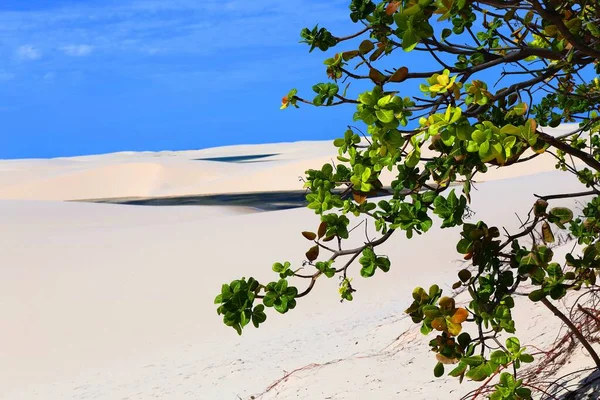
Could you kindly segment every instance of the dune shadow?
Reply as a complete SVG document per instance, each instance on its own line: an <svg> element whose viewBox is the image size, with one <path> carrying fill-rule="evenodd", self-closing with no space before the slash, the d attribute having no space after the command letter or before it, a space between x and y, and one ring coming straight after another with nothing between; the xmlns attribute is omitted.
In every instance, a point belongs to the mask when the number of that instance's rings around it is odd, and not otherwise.
<svg viewBox="0 0 600 400"><path fill-rule="evenodd" d="M129 205L146 206L228 206L249 207L264 211L269 211L290 209L304 207L308 204L305 197L307 192L303 190L298 191L284 191L262 192L219 194L211 195L189 195L157 197L112 198L96 199L76 200L82 202L87 202ZM374 195L373 198L384 196L387 194ZM334 193L342 194L341 190L335 190Z"/></svg>
<svg viewBox="0 0 600 400"><path fill-rule="evenodd" d="M227 206L250 207L265 211L282 210L303 207L307 205L305 197L305 191L280 191L276 192L243 193L231 194L203 195L193 195L160 197L138 198L122 198L100 199L84 200L88 202L144 206Z"/></svg>
<svg viewBox="0 0 600 400"><path fill-rule="evenodd" d="M590 368L582 371L577 371L566 375L558 379L551 384L546 391L546 396L540 399L581 400L595 400L600 398L600 372L594 368ZM583 376L578 374L586 370ZM571 378L572 377L580 376L576 378Z"/></svg>
<svg viewBox="0 0 600 400"><path fill-rule="evenodd" d="M234 156L211 157L203 158L198 158L194 160L201 161L225 162L230 163L241 163L262 162L271 161L262 159L278 155L276 152L271 154L244 155Z"/></svg>

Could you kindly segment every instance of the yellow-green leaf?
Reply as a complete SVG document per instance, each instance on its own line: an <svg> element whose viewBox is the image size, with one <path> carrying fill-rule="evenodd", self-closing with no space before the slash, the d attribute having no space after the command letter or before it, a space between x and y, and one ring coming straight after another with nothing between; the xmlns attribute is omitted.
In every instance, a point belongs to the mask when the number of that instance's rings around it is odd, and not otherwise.
<svg viewBox="0 0 600 400"><path fill-rule="evenodd" d="M462 325L460 324L454 323L450 321L446 321L447 325L447 330L450 335L455 336L459 335L462 330Z"/></svg>
<svg viewBox="0 0 600 400"><path fill-rule="evenodd" d="M521 135L521 131L518 128L511 124L506 124L508 125L503 126L500 130L501 133L511 135L519 136Z"/></svg>
<svg viewBox="0 0 600 400"><path fill-rule="evenodd" d="M544 221L542 225L542 237L544 242L547 243L553 243L555 242L555 238L548 222Z"/></svg>
<svg viewBox="0 0 600 400"><path fill-rule="evenodd" d="M526 103L519 103L511 110L517 115L522 116L526 114L528 108Z"/></svg>

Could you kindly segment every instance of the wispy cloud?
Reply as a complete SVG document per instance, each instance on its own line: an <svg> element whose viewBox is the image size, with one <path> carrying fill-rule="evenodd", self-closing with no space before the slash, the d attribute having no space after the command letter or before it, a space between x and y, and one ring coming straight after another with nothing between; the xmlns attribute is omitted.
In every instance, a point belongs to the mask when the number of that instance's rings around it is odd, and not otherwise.
<svg viewBox="0 0 600 400"><path fill-rule="evenodd" d="M30 61L39 59L43 56L42 55L41 51L34 47L30 45L22 45L17 48L16 53L18 59L23 60Z"/></svg>
<svg viewBox="0 0 600 400"><path fill-rule="evenodd" d="M0 109L4 130L14 132L8 144L0 145L0 156L60 155L102 152L135 148L140 149L179 148L198 145L198 137L202 137L202 146L239 142L292 139L321 132L331 132L336 118L326 119L330 126L277 122L291 115L292 121L303 121L302 117L278 112L281 96L294 87L309 89L315 83L327 79L322 59L327 56L317 51L308 55L308 46L298 43L300 30L305 27L326 26L334 35L345 36L361 28L348 20L348 0L70 0L0 0L0 72L5 71L6 82L0 82ZM245 121L238 129L227 129L233 121ZM354 44L344 43L343 48L329 51L347 50Z"/></svg>
<svg viewBox="0 0 600 400"><path fill-rule="evenodd" d="M103 2L79 2L66 6L24 11L0 11L0 54L17 54L13 59L22 61L44 59L44 63L31 63L29 67L41 69L34 72L41 77L50 69L62 78L70 75L74 68L85 72L102 71L118 72L123 75L135 69L134 78L150 77L156 74L184 74L190 70L211 70L221 74L243 58L270 63L288 62L290 57L306 50L298 43L300 28L318 23L330 27L336 34L343 35L350 32L335 30L346 17L347 0L264 0L251 2L238 0L124 0L117 4L109 5ZM267 68L257 61L255 71L246 70L248 74L267 74ZM72 61L66 62L60 54L79 59L76 65ZM93 63L86 60L91 53L95 55Z"/></svg>
<svg viewBox="0 0 600 400"><path fill-rule="evenodd" d="M128 0L119 5L105 6L84 2L76 6L24 12L0 12L0 33L6 45L27 37L27 41L43 44L42 48L56 48L61 42L70 44L59 48L69 55L87 55L94 49L100 48L114 51L139 49L140 53L146 53L149 48L168 49L172 53L209 53L221 51L225 48L244 48L256 46L289 46L291 38L298 40L298 27L315 23L328 24L345 18L345 12L338 12L348 0L264 0L251 2L238 0ZM25 57L39 55L32 46L22 46Z"/></svg>
<svg viewBox="0 0 600 400"><path fill-rule="evenodd" d="M7 81L11 80L15 78L15 74L3 71L0 71L0 81Z"/></svg>
<svg viewBox="0 0 600 400"><path fill-rule="evenodd" d="M93 49L93 47L89 45L84 44L81 44L77 45L69 45L60 47L60 50L64 52L66 55L74 57L81 57L86 56L92 53Z"/></svg>

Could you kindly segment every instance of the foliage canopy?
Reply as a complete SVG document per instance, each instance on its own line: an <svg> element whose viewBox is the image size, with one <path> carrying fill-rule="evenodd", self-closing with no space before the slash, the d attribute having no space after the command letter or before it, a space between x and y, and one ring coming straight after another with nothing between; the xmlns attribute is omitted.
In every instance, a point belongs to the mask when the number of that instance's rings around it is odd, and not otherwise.
<svg viewBox="0 0 600 400"><path fill-rule="evenodd" d="M446 365L453 365L448 375L480 381L499 374L491 399L531 399L532 392L517 375L521 365L534 360L519 343L512 314L515 293L527 283L530 301L543 303L568 325L600 368L600 360L584 336L553 304L574 290L589 290L595 286L600 260L600 199L597 187L600 181L600 63L600 4L587 0L381 0L350 0L350 20L359 27L354 34L339 38L322 26L302 30L301 38L312 50L348 46L323 62L329 81L313 85L314 99L301 98L295 88L283 98L282 108L304 104L327 107L349 104L356 108L354 119L368 134L353 126L333 142L339 151L338 161L306 172L307 204L321 219L316 231L301 233L312 243L305 255L311 273L281 261L272 265L278 279L266 284L243 278L224 285L215 301L226 325L240 333L251 321L256 328L266 320L265 307L284 313L296 307L297 300L309 294L319 279L341 276L340 297L351 302L355 290L347 272L357 259L364 279L387 272L391 261L376 248L400 230L408 239L431 230L434 218L441 220L441 228L461 227L456 249L471 265L459 272L454 288L468 290L471 300L467 307L457 307L453 298L444 296L438 285L413 290L413 302L406 311L424 335L435 334L429 345L436 354L435 376L444 375ZM471 186L476 176L484 175L491 166L500 167L527 162L545 152L556 158L556 168L576 175L584 188L581 192L539 196L519 231L513 234L482 221L468 222ZM344 248L350 222L346 215L367 216L381 236L356 248ZM556 232L569 233L584 249L567 254L565 266L553 260L552 246ZM418 53L431 58L432 70L409 70L397 53ZM551 206L552 199L582 196L588 203L577 217L571 209ZM550 134L546 128L573 122L572 130L560 136ZM396 176L389 189L384 187L379 177L386 168ZM353 81L370 88L354 97L347 93ZM475 338L462 331L464 323L474 323L479 333ZM306 279L308 283L301 291L290 285L290 278ZM497 349L492 352L485 343L495 340ZM376 195L389 194L391 199L376 201ZM508 334L503 344L498 339L500 334Z"/></svg>

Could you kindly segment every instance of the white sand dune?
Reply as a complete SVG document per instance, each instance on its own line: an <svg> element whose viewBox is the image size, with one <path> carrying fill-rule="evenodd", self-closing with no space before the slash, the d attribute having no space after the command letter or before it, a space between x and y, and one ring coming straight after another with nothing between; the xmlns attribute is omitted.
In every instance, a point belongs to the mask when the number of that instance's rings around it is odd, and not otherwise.
<svg viewBox="0 0 600 400"><path fill-rule="evenodd" d="M234 146L230 149L224 148L180 152L138 153L119 153L104 155L45 160L10 160L0 161L0 198L11 199L62 200L122 197L142 197L211 194L258 191L297 190L303 188L298 178L309 168L319 167L334 158L336 153L330 142L302 142L279 145ZM255 162L231 163L197 160L201 158L273 153L277 155Z"/></svg>
<svg viewBox="0 0 600 400"><path fill-rule="evenodd" d="M103 155L44 160L0 160L0 198L9 199L52 200L71 200L125 197L150 197L293 190L303 189L300 179L307 169L320 168L323 164L336 160L337 150L328 142L304 142L273 145L257 145L235 146L194 151L170 152L118 153ZM526 169L517 165L504 168L493 169L485 176L485 180L503 179L511 176L537 173L554 169L555 160L550 155L543 155L528 163ZM248 155L273 154L276 155L251 162L231 163L197 160L212 157ZM387 185L392 181L394 172L385 171L383 179Z"/></svg>
<svg viewBox="0 0 600 400"><path fill-rule="evenodd" d="M357 291L354 302L339 303L336 279L320 279L313 294L298 301L297 308L284 317L270 311L267 322L258 330L248 326L242 338L221 323L212 302L222 283L244 276L254 276L262 281L276 279L270 268L272 262L289 260L299 267L308 242L298 233L318 226L318 218L308 209L255 213L228 207L148 207L48 201L87 198L172 195L263 190L300 189L297 177L335 155L335 149L321 142L224 148L176 153L126 153L55 160L0 161L0 226L0 344L0 399L247 399L262 392L288 372L314 363L313 367L297 373L259 398L338 399L442 399L455 398L477 386L472 383L433 377L434 358L427 350L428 339L419 334L402 312L410 302L412 288L441 282L448 293L459 266L454 248L459 233L454 229L433 229L430 233L407 242L399 233L380 250L392 258L393 270L369 279L361 278L356 267L351 271ZM479 184L473 195L475 218L516 229L518 222L513 211L524 214L535 200L531 193L544 193L549 186L561 191L579 189L579 183L568 174L551 171L553 160L541 157L525 171L517 166L506 168L513 178ZM550 343L557 322L547 310L527 304L516 317L520 336L527 342ZM193 160L199 157L247 154L277 153L272 162L232 164ZM353 239L357 243L364 239L360 234ZM508 172L494 173L498 179Z"/></svg>

